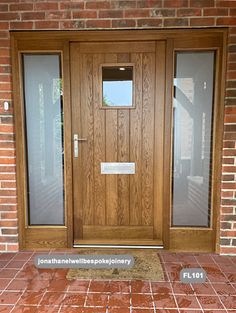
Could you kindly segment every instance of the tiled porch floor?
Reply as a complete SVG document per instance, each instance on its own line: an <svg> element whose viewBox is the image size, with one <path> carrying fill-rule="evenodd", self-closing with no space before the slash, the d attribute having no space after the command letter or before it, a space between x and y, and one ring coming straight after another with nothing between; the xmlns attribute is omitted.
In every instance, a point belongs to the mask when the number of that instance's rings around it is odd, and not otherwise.
<svg viewBox="0 0 236 313"><path fill-rule="evenodd" d="M222 256L212 254L178 253L158 252L165 271L165 282L135 281L101 281L95 280L85 281L81 280L67 281L65 277L68 270L60 269L38 269L34 267L33 260L36 253L45 255L43 251L37 252L25 252L0 254L0 313L6 313L10 312L17 313L21 312L76 313L156 313L162 312L177 313L191 313L214 312L221 313L225 312L236 313L236 257ZM207 282L203 284L180 284L179 279L179 272L184 267L203 267L207 273ZM52 250L48 253L60 253ZM65 253L75 253L70 250Z"/></svg>

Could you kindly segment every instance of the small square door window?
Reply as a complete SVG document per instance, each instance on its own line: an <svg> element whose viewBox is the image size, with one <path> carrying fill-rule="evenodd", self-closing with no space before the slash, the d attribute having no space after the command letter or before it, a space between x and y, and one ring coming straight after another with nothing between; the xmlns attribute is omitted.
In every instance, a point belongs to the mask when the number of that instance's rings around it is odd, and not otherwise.
<svg viewBox="0 0 236 313"><path fill-rule="evenodd" d="M102 66L102 108L123 107L133 107L133 66L124 66Z"/></svg>

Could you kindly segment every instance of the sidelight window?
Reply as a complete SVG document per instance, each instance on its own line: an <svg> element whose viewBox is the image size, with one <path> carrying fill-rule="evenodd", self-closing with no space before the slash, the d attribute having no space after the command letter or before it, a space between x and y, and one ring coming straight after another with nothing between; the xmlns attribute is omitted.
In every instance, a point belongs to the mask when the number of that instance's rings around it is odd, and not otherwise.
<svg viewBox="0 0 236 313"><path fill-rule="evenodd" d="M172 185L173 189L172 214L172 226L185 226L210 227L211 211L211 190L212 156L213 104L214 82L214 64L215 56L214 52L177 52L176 56L174 86L173 117L173 172Z"/></svg>
<svg viewBox="0 0 236 313"><path fill-rule="evenodd" d="M26 134L26 145L28 184L28 221L29 225L64 225L64 210L63 157L63 117L62 94L62 86L59 54L23 54L23 61L24 93Z"/></svg>

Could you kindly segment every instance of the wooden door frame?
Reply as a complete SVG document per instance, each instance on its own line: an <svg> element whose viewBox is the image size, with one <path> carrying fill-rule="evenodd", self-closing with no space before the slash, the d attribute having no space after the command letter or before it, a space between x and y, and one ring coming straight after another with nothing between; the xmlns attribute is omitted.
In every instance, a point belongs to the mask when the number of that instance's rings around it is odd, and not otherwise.
<svg viewBox="0 0 236 313"><path fill-rule="evenodd" d="M172 121L173 77L174 63L173 56L175 50L186 49L190 39L194 41L197 50L203 40L210 37L215 45L210 47L217 51L216 79L217 83L215 90L215 116L217 116L214 120L213 167L212 200L213 227L215 231L214 245L211 250L219 253L220 221L220 192L223 125L225 78L226 68L227 28L208 28L204 29L146 30L124 30L74 31L11 31L11 48L12 52L14 116L16 133L16 162L17 184L19 243L20 249L43 248L64 248L73 246L73 215L72 180L72 149L71 126L70 69L69 46L70 42L101 42L122 41L126 42L133 41L166 41L166 76L165 99L163 127L165 135L163 139L164 149L163 165L164 177L163 184L158 184L158 189L163 191L163 235L164 249L178 250L180 247L178 242L173 244L174 238L178 235L183 239L186 234L183 229L175 230L170 228L171 188L171 137ZM62 64L64 95L63 94L65 126L65 205L66 225L61 227L47 226L28 226L26 217L27 199L26 172L25 137L24 112L22 77L20 55L24 52L50 52L60 52L62 57ZM26 238L31 238L31 242Z"/></svg>

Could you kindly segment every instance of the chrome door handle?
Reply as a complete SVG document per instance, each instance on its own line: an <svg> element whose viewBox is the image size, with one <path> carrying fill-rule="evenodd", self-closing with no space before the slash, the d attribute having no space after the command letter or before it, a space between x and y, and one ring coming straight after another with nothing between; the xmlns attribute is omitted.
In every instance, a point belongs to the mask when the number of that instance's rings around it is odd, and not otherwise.
<svg viewBox="0 0 236 313"><path fill-rule="evenodd" d="M79 144L78 146L79 141L87 141L87 139L85 138L79 138L79 135L78 134L74 134L73 136L74 146L74 157L76 158L78 157L79 149Z"/></svg>

